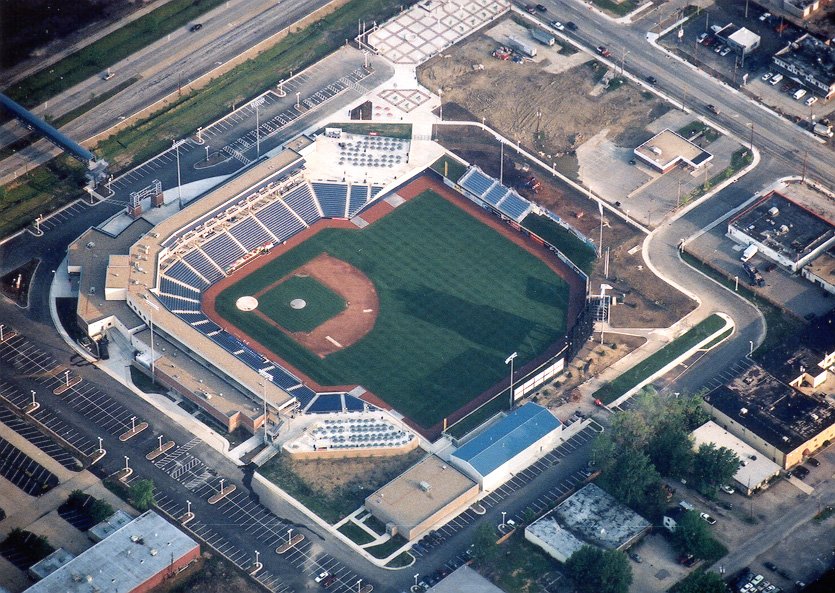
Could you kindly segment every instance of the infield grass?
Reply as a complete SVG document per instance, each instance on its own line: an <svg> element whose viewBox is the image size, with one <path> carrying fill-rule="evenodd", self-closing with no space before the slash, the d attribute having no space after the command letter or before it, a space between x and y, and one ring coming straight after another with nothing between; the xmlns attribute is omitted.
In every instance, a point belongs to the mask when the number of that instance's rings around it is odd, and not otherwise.
<svg viewBox="0 0 835 593"><path fill-rule="evenodd" d="M258 310L290 332L309 332L345 309L346 305L344 299L330 289L311 277L299 276L292 276L260 297ZM290 302L295 299L303 299L306 303L306 307L299 309L294 309L290 306Z"/></svg>
<svg viewBox="0 0 835 593"><path fill-rule="evenodd" d="M518 365L527 362L565 335L569 286L541 260L433 192L427 191L363 230L326 229L219 294L215 306L220 315L322 385L360 384L425 428L435 424L508 375L504 359L514 351L519 353ZM359 343L321 359L259 319L236 309L235 302L239 296L253 294L323 252L349 263L368 275L377 291L381 307L374 327Z"/></svg>

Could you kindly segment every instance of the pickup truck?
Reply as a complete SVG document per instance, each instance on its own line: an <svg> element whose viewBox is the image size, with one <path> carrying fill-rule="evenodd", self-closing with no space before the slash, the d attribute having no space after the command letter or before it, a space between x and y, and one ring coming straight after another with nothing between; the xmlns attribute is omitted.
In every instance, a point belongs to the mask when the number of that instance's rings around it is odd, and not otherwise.
<svg viewBox="0 0 835 593"><path fill-rule="evenodd" d="M604 57L609 57L611 56L611 52L604 46L598 46L596 49L599 54Z"/></svg>

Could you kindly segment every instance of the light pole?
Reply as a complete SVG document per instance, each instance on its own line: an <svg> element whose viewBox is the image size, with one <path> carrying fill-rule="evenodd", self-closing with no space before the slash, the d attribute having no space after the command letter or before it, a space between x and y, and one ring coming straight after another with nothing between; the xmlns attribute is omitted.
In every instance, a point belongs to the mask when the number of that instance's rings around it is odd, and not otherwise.
<svg viewBox="0 0 835 593"><path fill-rule="evenodd" d="M3 334L3 330L5 326L4 324L0 324L0 342L3 342L4 340Z"/></svg>
<svg viewBox="0 0 835 593"><path fill-rule="evenodd" d="M191 515L191 501L189 500L187 500L187 514L190 515Z"/></svg>
<svg viewBox="0 0 835 593"><path fill-rule="evenodd" d="M251 102L250 105L255 111L256 117L256 138L257 158L260 158L260 127L259 112L259 108L265 101L264 97L259 97Z"/></svg>
<svg viewBox="0 0 835 593"><path fill-rule="evenodd" d="M65 372L65 383L68 388L69 385L69 376L70 372L71 371L67 370Z"/></svg>
<svg viewBox="0 0 835 593"><path fill-rule="evenodd" d="M98 448L98 452L101 453L103 452L103 441L102 437L98 437L98 443L99 447Z"/></svg>
<svg viewBox="0 0 835 593"><path fill-rule="evenodd" d="M158 437L159 447L160 452L162 449L162 444L163 436L161 433Z"/></svg>
<svg viewBox="0 0 835 593"><path fill-rule="evenodd" d="M36 391L31 389L32 401L33 407L36 402Z"/></svg>
<svg viewBox="0 0 835 593"><path fill-rule="evenodd" d="M297 99L296 103L295 108L300 111L300 92L297 92L296 95L297 95Z"/></svg>
<svg viewBox="0 0 835 593"><path fill-rule="evenodd" d="M361 591L361 587L362 579L359 579L357 582L357 591L358 593Z"/></svg>
<svg viewBox="0 0 835 593"><path fill-rule="evenodd" d="M255 550L255 566L260 565L260 554L258 550Z"/></svg>
<svg viewBox="0 0 835 593"><path fill-rule="evenodd" d="M273 378L269 374L262 370L259 370L259 374L266 380L263 384L263 404L264 426L264 442L266 445L268 436L267 435L267 382Z"/></svg>
<svg viewBox="0 0 835 593"><path fill-rule="evenodd" d="M738 291L739 278L737 274L735 277L735 292L739 292Z"/></svg>
<svg viewBox="0 0 835 593"><path fill-rule="evenodd" d="M749 351L749 355L750 357L753 353L754 347L754 342L749 340L749 345L750 347Z"/></svg>
<svg viewBox="0 0 835 593"><path fill-rule="evenodd" d="M500 180L499 178L500 184L503 184L503 163L504 143L504 139L502 138L498 138L500 142Z"/></svg>
<svg viewBox="0 0 835 593"><path fill-rule="evenodd" d="M209 145L204 146L206 153L206 160L208 164L209 159L209 155L210 147Z"/></svg>
<svg viewBox="0 0 835 593"><path fill-rule="evenodd" d="M514 361L518 355L518 353L514 352L505 359L505 365L510 364L510 408L512 411L514 404L514 390L513 392L514 384Z"/></svg>
<svg viewBox="0 0 835 593"><path fill-rule="evenodd" d="M179 146L186 142L184 140L175 140L173 144L175 151L177 167L177 176L178 196L178 200L180 209L182 209L181 181L180 157L179 152Z"/></svg>
<svg viewBox="0 0 835 593"><path fill-rule="evenodd" d="M504 511L501 512L502 516L502 522L501 527L503 530L505 526L505 522L506 512Z"/></svg>
<svg viewBox="0 0 835 593"><path fill-rule="evenodd" d="M130 418L131 422L131 430L132 432L135 431L135 424L136 416L133 416Z"/></svg>
<svg viewBox="0 0 835 593"><path fill-rule="evenodd" d="M125 471L127 472L129 469L129 458L128 456L124 456L125 462Z"/></svg>
<svg viewBox="0 0 835 593"><path fill-rule="evenodd" d="M154 330L153 311L149 312L150 329L151 335L150 334L151 356L151 365L152 383L156 384L155 383L155 351L154 334ZM159 311L159 307L154 303L149 300L146 300L147 303L152 310Z"/></svg>
<svg viewBox="0 0 835 593"><path fill-rule="evenodd" d="M419 573L417 573L413 576L415 583L414 581L414 585L416 588L418 584L419 574Z"/></svg>
<svg viewBox="0 0 835 593"><path fill-rule="evenodd" d="M221 478L220 481L220 494L223 494L224 490L224 485L225 479Z"/></svg>
<svg viewBox="0 0 835 593"><path fill-rule="evenodd" d="M292 537L291 537L293 530L291 527L289 530L288 528L288 546L292 541Z"/></svg>

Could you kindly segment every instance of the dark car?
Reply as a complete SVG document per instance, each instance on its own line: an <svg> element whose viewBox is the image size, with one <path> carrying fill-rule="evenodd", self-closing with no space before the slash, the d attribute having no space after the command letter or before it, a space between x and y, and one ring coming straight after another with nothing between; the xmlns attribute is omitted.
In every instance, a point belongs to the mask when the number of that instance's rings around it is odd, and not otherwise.
<svg viewBox="0 0 835 593"><path fill-rule="evenodd" d="M572 31L576 31L578 27L577 26L574 22L570 21L568 22L566 22L565 25L568 29Z"/></svg>
<svg viewBox="0 0 835 593"><path fill-rule="evenodd" d="M195 32L200 30L204 26L200 23L196 23L198 24L193 25L190 29L191 32Z"/></svg>
<svg viewBox="0 0 835 593"><path fill-rule="evenodd" d="M540 4L537 4L536 7L537 10L541 12L546 12L547 10L547 9L544 5Z"/></svg>
<svg viewBox="0 0 835 593"><path fill-rule="evenodd" d="M324 588L329 588L335 583L337 578L336 575L331 574L321 581L321 586Z"/></svg>
<svg viewBox="0 0 835 593"><path fill-rule="evenodd" d="M683 565L687 567L692 567L698 560L691 554L682 554L677 559L678 563Z"/></svg>
<svg viewBox="0 0 835 593"><path fill-rule="evenodd" d="M657 83L657 79L653 76L648 76L646 79L649 84L654 85Z"/></svg>
<svg viewBox="0 0 835 593"><path fill-rule="evenodd" d="M774 572L777 572L778 568L773 562L768 561L764 563L764 566L768 569Z"/></svg>
<svg viewBox="0 0 835 593"><path fill-rule="evenodd" d="M536 9L537 8L533 5L526 5L525 10L530 13L533 14L535 13Z"/></svg>
<svg viewBox="0 0 835 593"><path fill-rule="evenodd" d="M818 467L820 466L820 462L818 459L814 458L809 458L807 461L808 464L814 467Z"/></svg>
<svg viewBox="0 0 835 593"><path fill-rule="evenodd" d="M716 115L719 115L720 113L719 109L714 105L713 104L709 104L706 106L708 110Z"/></svg>
<svg viewBox="0 0 835 593"><path fill-rule="evenodd" d="M810 471L809 469L803 466L797 466L793 471L794 476L801 480L805 479L809 475Z"/></svg>

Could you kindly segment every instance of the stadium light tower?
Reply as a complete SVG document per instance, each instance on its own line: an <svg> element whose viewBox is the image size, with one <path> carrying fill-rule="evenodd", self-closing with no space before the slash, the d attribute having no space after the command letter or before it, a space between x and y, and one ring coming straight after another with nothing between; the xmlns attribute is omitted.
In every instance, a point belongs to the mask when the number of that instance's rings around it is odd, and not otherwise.
<svg viewBox="0 0 835 593"><path fill-rule="evenodd" d="M514 360L518 357L518 352L515 352L509 355L505 361L505 365L510 364L510 408L512 411L514 404Z"/></svg>

